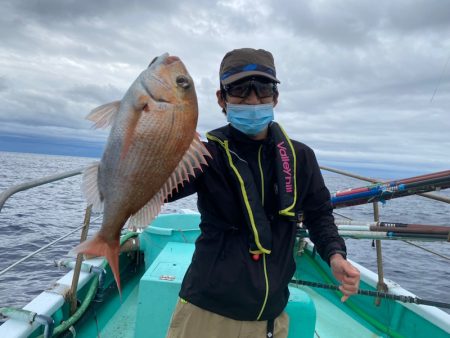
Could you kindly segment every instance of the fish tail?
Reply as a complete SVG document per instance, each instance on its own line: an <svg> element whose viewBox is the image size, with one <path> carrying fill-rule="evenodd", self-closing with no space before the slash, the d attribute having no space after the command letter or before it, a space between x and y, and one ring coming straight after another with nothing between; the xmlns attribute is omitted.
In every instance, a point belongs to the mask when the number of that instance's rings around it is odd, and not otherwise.
<svg viewBox="0 0 450 338"><path fill-rule="evenodd" d="M120 245L119 240L109 241L106 240L101 236L97 234L91 239L85 241L74 248L70 251L77 254L80 253L96 256L104 256L107 260L110 266L114 276L118 289L121 298L121 289L120 278L119 263Z"/></svg>

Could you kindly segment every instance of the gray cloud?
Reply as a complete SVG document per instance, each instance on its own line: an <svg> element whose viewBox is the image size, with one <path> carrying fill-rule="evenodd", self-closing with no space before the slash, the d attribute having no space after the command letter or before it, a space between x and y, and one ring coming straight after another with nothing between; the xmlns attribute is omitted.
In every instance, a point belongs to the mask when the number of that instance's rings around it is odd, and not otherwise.
<svg viewBox="0 0 450 338"><path fill-rule="evenodd" d="M8 85L7 81L5 77L0 77L0 92L2 91L6 91L8 89Z"/></svg>
<svg viewBox="0 0 450 338"><path fill-rule="evenodd" d="M119 89L111 85L84 84L80 84L80 85L72 87L64 91L63 95L65 99L69 99L73 101L83 101L88 102L94 104L111 102L116 100L121 99L124 93Z"/></svg>
<svg viewBox="0 0 450 338"><path fill-rule="evenodd" d="M240 1L167 1L159 2L137 1L24 1L4 1L0 22L1 42L0 51L0 124L25 133L54 133L60 128L61 133L83 140L105 138L107 133L93 133L84 116L96 106L122 97L128 87L152 58L165 52L180 56L195 80L200 110L198 130L202 133L225 124L226 120L216 102L215 92L218 87L218 70L221 59L228 50L248 46L271 50L276 59L278 76L282 81L276 115L292 137L311 145L316 150L319 160L331 163L406 163L424 167L430 162L437 168L449 168L450 126L450 65L443 69L450 55L450 4L442 1L380 1L375 4L368 1L262 1L255 3Z"/></svg>

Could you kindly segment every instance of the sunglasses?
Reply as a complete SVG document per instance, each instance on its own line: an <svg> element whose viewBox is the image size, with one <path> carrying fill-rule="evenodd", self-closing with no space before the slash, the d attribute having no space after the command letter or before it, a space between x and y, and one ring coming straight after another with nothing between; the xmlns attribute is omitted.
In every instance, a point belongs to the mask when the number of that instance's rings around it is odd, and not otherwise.
<svg viewBox="0 0 450 338"><path fill-rule="evenodd" d="M251 79L246 81L235 84L225 85L224 90L229 96L242 98L246 98L250 93L253 88L256 94L258 98L263 98L272 97L277 91L276 83L270 82L262 82L255 79Z"/></svg>

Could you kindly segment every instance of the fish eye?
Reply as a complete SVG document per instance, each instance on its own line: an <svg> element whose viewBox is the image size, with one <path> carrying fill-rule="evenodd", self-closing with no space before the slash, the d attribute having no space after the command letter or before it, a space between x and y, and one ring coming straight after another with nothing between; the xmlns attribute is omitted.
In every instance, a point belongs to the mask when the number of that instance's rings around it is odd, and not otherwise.
<svg viewBox="0 0 450 338"><path fill-rule="evenodd" d="M188 78L185 76L181 75L177 77L176 80L177 85L185 89L190 87L190 82Z"/></svg>

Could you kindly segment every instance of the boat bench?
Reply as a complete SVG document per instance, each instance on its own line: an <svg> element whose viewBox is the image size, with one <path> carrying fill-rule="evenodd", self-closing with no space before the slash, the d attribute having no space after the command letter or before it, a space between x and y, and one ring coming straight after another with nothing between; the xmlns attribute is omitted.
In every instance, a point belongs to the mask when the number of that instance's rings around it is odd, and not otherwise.
<svg viewBox="0 0 450 338"><path fill-rule="evenodd" d="M194 244L168 242L144 274L140 281L136 321L135 338L147 337L164 338L174 309L178 299L178 295L184 275L190 263L194 250ZM316 313L313 301L308 294L297 288L292 287L290 290L291 295L286 309L290 318L290 328L289 337L296 338L309 338L314 337L314 332L316 317Z"/></svg>

